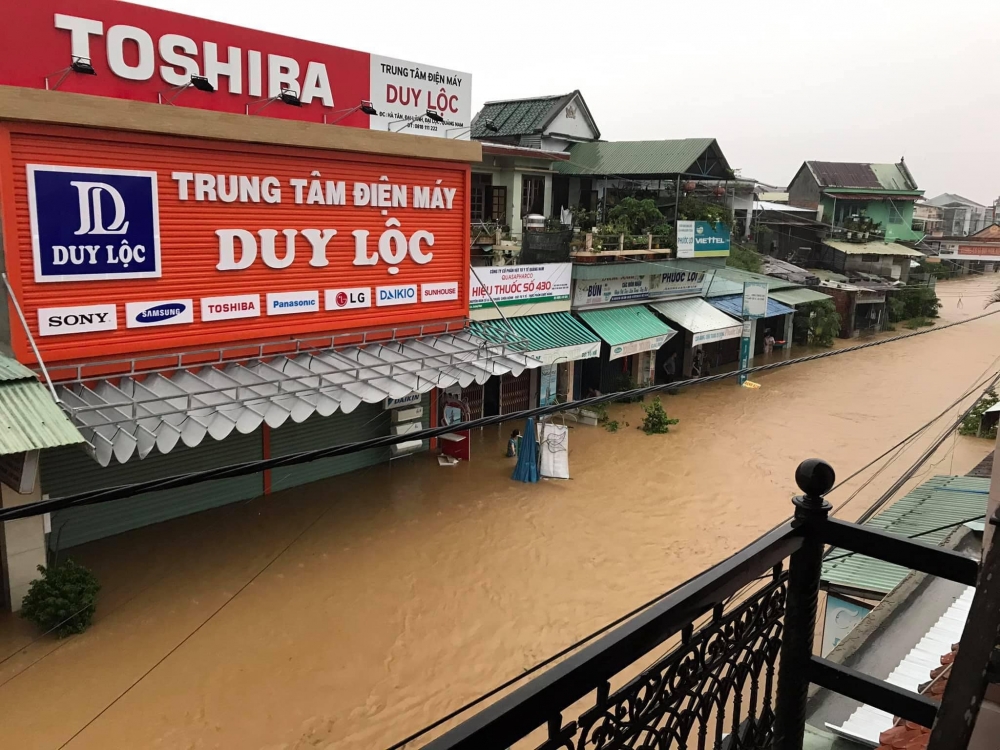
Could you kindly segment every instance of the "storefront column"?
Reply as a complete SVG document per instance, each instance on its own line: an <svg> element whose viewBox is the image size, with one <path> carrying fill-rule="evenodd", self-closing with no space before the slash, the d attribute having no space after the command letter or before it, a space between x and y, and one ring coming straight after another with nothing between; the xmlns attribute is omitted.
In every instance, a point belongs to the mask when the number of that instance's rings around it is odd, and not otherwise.
<svg viewBox="0 0 1000 750"><path fill-rule="evenodd" d="M792 349L793 325L794 313L785 315L785 327L784 336L785 344L784 348L786 352Z"/></svg>
<svg viewBox="0 0 1000 750"><path fill-rule="evenodd" d="M15 612L20 610L22 601L32 581L39 577L37 566L47 564L44 524L44 517L40 515L27 518L4 522L0 539L0 575L2 577L3 605ZM36 469L34 492L27 494L19 494L5 484L0 484L0 507L8 508L41 501L41 492Z"/></svg>
<svg viewBox="0 0 1000 750"><path fill-rule="evenodd" d="M509 223L512 236L516 239L520 240L522 233L522 213L523 211L521 203L522 193L522 172L514 171L511 188L512 198L512 212L509 219Z"/></svg>
<svg viewBox="0 0 1000 750"><path fill-rule="evenodd" d="M529 408L535 408L539 406L538 398L539 394L540 368L536 368L530 371L529 382Z"/></svg>
<svg viewBox="0 0 1000 750"><path fill-rule="evenodd" d="M754 358L757 336L757 328L758 320L754 319L750 321L751 325L750 330L750 347L748 361L748 367L752 365Z"/></svg>

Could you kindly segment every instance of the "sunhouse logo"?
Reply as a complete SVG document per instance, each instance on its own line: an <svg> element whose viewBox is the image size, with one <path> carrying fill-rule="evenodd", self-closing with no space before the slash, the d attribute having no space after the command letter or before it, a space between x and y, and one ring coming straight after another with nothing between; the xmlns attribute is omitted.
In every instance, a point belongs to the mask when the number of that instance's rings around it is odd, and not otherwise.
<svg viewBox="0 0 1000 750"><path fill-rule="evenodd" d="M35 274L36 282L52 282L156 278L161 276L156 172L40 165L26 166Z"/></svg>
<svg viewBox="0 0 1000 750"><path fill-rule="evenodd" d="M193 299L181 299L179 300L164 300L152 302L126 303L126 327L135 328L193 323Z"/></svg>

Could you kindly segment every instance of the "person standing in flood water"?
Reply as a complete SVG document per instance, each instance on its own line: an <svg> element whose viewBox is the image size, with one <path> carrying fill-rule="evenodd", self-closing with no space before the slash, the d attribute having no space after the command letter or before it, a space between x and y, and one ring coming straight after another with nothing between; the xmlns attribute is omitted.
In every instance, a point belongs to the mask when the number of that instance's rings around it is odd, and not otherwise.
<svg viewBox="0 0 1000 750"><path fill-rule="evenodd" d="M508 441L507 448L506 457L511 458L516 458L518 454L518 450L520 434L519 430L515 429L512 432Z"/></svg>
<svg viewBox="0 0 1000 750"><path fill-rule="evenodd" d="M765 330L764 347L764 353L768 354L772 353L775 345L775 340L772 333L770 329Z"/></svg>

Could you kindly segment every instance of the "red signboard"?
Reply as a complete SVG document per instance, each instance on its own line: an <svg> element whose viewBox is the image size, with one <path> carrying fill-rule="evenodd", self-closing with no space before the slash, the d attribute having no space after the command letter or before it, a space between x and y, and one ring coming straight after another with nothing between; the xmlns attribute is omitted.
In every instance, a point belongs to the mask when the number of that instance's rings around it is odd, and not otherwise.
<svg viewBox="0 0 1000 750"><path fill-rule="evenodd" d="M54 88L64 91L238 113L362 127L445 137L466 137L471 118L471 77L464 73L262 32L113 0L34 0L5 3L0 21L0 84L34 88ZM267 102L287 89L297 96L301 107L281 101ZM193 76L206 79L213 92L187 86ZM368 101L376 114L368 115L357 108Z"/></svg>
<svg viewBox="0 0 1000 750"><path fill-rule="evenodd" d="M32 334L46 363L78 361L362 330L459 318L468 315L468 166L408 159L334 154L329 152L117 133L72 128L10 125L0 131L0 143L9 138L10 152L1 154L4 240L8 273ZM14 308L9 309L14 350L21 362L34 360Z"/></svg>

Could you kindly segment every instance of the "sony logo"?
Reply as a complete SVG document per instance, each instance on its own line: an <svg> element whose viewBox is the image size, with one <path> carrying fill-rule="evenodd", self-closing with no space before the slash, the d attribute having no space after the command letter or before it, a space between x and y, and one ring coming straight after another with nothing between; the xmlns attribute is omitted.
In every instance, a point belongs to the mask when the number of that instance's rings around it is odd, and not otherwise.
<svg viewBox="0 0 1000 750"><path fill-rule="evenodd" d="M117 314L116 305L112 304L81 306L55 308L39 308L38 315L39 336L45 336L71 334L113 330L117 330Z"/></svg>

